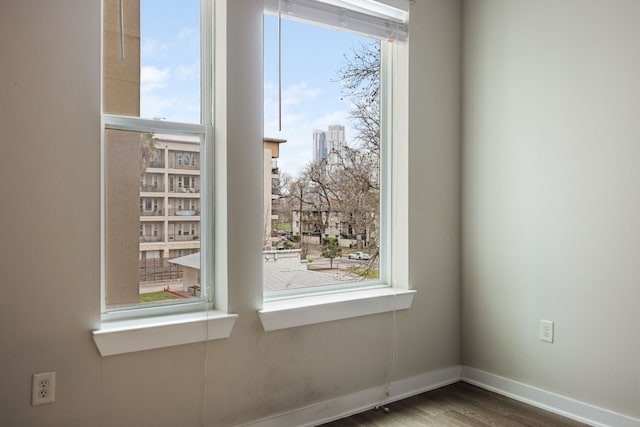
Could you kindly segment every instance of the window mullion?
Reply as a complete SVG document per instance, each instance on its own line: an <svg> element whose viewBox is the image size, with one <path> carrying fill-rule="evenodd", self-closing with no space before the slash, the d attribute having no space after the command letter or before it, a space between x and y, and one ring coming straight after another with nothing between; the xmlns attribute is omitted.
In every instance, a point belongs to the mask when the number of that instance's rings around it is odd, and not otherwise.
<svg viewBox="0 0 640 427"><path fill-rule="evenodd" d="M138 131L158 133L184 134L189 135L197 135L205 133L205 126L200 124L196 124L147 119L137 117L113 115L109 114L103 114L103 127L107 129L114 129L132 131Z"/></svg>

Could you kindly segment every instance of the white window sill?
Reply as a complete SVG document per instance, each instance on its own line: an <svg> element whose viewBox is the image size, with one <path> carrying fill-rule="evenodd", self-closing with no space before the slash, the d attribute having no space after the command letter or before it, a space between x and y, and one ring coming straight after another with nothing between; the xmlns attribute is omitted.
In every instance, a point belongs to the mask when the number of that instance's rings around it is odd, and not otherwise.
<svg viewBox="0 0 640 427"><path fill-rule="evenodd" d="M159 348L229 337L237 316L236 314L229 314L218 311L197 311L199 312L168 315L149 318L110 321L102 323L100 329L93 331L93 337L101 355L106 356Z"/></svg>
<svg viewBox="0 0 640 427"><path fill-rule="evenodd" d="M266 301L262 310L257 311L262 322L265 331L270 331L337 320L407 309L411 306L416 290L411 290L388 288L371 289L310 296L271 301Z"/></svg>

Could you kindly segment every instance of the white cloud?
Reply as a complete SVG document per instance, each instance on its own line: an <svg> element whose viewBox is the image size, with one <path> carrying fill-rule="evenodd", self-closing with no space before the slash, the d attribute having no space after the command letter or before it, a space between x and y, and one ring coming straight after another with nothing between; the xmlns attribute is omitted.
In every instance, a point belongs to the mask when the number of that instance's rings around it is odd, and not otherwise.
<svg viewBox="0 0 640 427"><path fill-rule="evenodd" d="M140 98L140 102L141 116L147 118L167 118L167 112L173 110L176 102L176 97L165 97L152 94L149 94Z"/></svg>
<svg viewBox="0 0 640 427"><path fill-rule="evenodd" d="M319 88L310 88L307 82L302 81L288 86L282 89L282 98L283 108L295 105L303 104L316 98L324 92ZM264 95L265 101L276 102L278 97L277 86L274 84L269 82L264 85Z"/></svg>
<svg viewBox="0 0 640 427"><path fill-rule="evenodd" d="M191 27L184 27L178 32L177 37L180 39L184 39L186 38L193 39L197 38L199 41L200 34L198 30L198 29Z"/></svg>
<svg viewBox="0 0 640 427"><path fill-rule="evenodd" d="M339 110L326 113L322 116L317 118L313 121L313 127L321 129L327 129L329 125L339 124L345 126L345 132L349 129L349 115L348 111L344 110ZM346 133L345 139L349 140L353 135Z"/></svg>
<svg viewBox="0 0 640 427"><path fill-rule="evenodd" d="M282 99L283 107L286 107L300 104L314 99L323 92L318 88L309 88L307 82L300 82L283 89L282 94Z"/></svg>
<svg viewBox="0 0 640 427"><path fill-rule="evenodd" d="M141 116L147 118L161 118L172 121L191 123L198 123L200 120L200 110L199 93L182 93L169 96L153 93L149 93L141 98Z"/></svg>
<svg viewBox="0 0 640 427"><path fill-rule="evenodd" d="M151 37L142 37L141 40L141 58L145 61L152 59L165 58L169 55L171 50L175 45L175 43L166 42L162 42L155 38Z"/></svg>
<svg viewBox="0 0 640 427"><path fill-rule="evenodd" d="M157 40L150 38L142 38L141 41L141 56L144 58L150 58L154 56L159 49L159 44Z"/></svg>
<svg viewBox="0 0 640 427"><path fill-rule="evenodd" d="M164 68L162 69L151 66L143 66L140 71L141 85L141 92L143 93L152 91L166 86L166 83L170 76L170 72L169 68Z"/></svg>
<svg viewBox="0 0 640 427"><path fill-rule="evenodd" d="M199 80L200 76L200 64L199 60L198 60L190 65L181 65L176 68L176 74L179 79L184 80Z"/></svg>

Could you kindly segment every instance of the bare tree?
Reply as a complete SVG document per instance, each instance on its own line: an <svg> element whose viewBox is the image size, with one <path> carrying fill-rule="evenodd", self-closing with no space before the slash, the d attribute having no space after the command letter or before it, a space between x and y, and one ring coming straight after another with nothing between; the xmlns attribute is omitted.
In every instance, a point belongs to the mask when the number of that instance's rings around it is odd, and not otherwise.
<svg viewBox="0 0 640 427"><path fill-rule="evenodd" d="M274 206L275 213L278 215L278 224L291 224L292 220L292 210L295 209L295 200L291 193L291 188L293 180L292 176L286 172L281 171L279 177L279 196Z"/></svg>
<svg viewBox="0 0 640 427"><path fill-rule="evenodd" d="M311 207L314 214L312 218L312 223L315 231L324 236L326 233L332 213L335 212L341 201L341 195L339 191L339 187L334 179L337 175L333 170L329 174L327 170L326 159L319 164L309 163L302 174L302 178L306 180L310 185L309 197L307 197L307 204Z"/></svg>
<svg viewBox="0 0 640 427"><path fill-rule="evenodd" d="M342 85L343 96L348 98L354 103L349 115L357 132L356 139L359 144L359 148L370 150L379 156L380 138L380 42L376 41L369 43L363 43L357 48L352 48L350 52L344 55L343 65L337 72L338 80Z"/></svg>
<svg viewBox="0 0 640 427"><path fill-rule="evenodd" d="M338 79L342 84L343 96L348 97L352 102L350 117L357 133L355 137L356 145L343 150L341 161L341 172L336 180L341 186L340 193L350 196L342 198L341 206L356 235L366 236L370 244L377 246L379 237L380 169L380 45L378 41L360 45L344 55L343 66L337 71Z"/></svg>
<svg viewBox="0 0 640 427"><path fill-rule="evenodd" d="M285 198L289 196L289 192L290 188L293 178L290 174L285 171L281 171L279 175L279 193L281 198Z"/></svg>
<svg viewBox="0 0 640 427"><path fill-rule="evenodd" d="M337 72L337 82L341 83L343 96L352 100L350 119L356 130L355 141L349 146L344 147L338 152L329 153L330 165L327 158L318 163L308 163L297 179L288 185L285 197L291 209L299 212L301 245L304 258L305 252L303 231L315 232L325 237L331 221L340 216L341 224L347 224L348 228L343 233L352 238L362 236L366 241L359 240L359 244L377 247L379 239L380 173L380 42L372 42L358 46L345 55L343 65Z"/></svg>
<svg viewBox="0 0 640 427"><path fill-rule="evenodd" d="M301 258L305 259L308 252L308 242L305 241L303 231L305 228L304 224L305 220L304 213L305 207L307 207L309 202L308 203L309 184L303 179L299 179L291 181L288 192L292 209L292 211L297 210L299 213L299 233L301 254Z"/></svg>

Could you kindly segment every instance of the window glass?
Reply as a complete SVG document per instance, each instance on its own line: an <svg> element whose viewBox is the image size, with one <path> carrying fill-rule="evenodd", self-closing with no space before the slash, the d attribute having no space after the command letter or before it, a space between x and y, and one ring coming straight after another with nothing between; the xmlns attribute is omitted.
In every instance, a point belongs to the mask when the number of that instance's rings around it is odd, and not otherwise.
<svg viewBox="0 0 640 427"><path fill-rule="evenodd" d="M104 211L103 272L103 298L105 310L198 301L207 296L206 290L200 293L200 259L203 226L201 206L201 179L206 173L203 167L205 126L201 122L201 57L200 0L103 0L103 191Z"/></svg>
<svg viewBox="0 0 640 427"><path fill-rule="evenodd" d="M104 113L189 123L201 123L200 83L201 79L200 2L196 0L124 0L122 14L119 0L105 0L104 5L103 109Z"/></svg>
<svg viewBox="0 0 640 427"><path fill-rule="evenodd" d="M187 173L167 167L159 168L160 162L152 160L166 159L180 152L187 151L197 159L200 155L201 139L194 136L175 135L111 129L106 129L104 137L105 193L105 295L107 308L151 302L178 302L196 298L195 290L200 284L200 257L201 234L200 205L199 170L189 170L190 175L177 175L194 184L187 187L171 187L166 183L177 173ZM147 180L150 169L154 171L152 181Z"/></svg>
<svg viewBox="0 0 640 427"><path fill-rule="evenodd" d="M265 13L264 152L265 187L264 242L264 290L267 297L325 286L372 284L380 280L381 213L380 132L380 42L376 39L288 19L281 20L281 86L282 130L279 130L278 87L278 17Z"/></svg>

